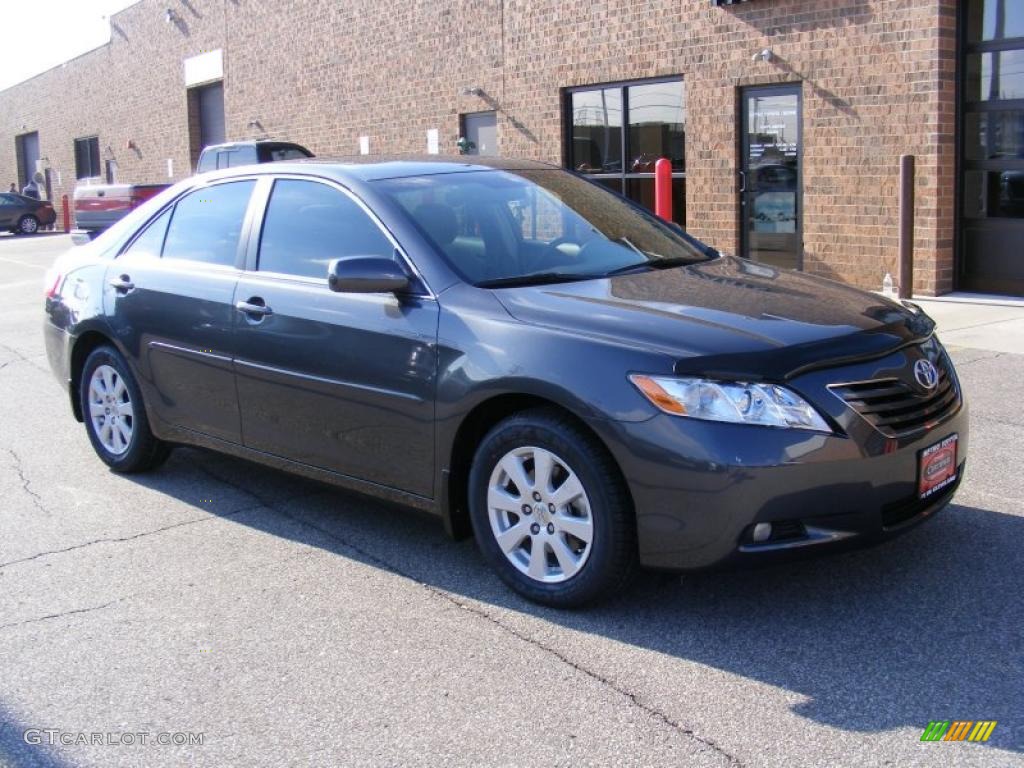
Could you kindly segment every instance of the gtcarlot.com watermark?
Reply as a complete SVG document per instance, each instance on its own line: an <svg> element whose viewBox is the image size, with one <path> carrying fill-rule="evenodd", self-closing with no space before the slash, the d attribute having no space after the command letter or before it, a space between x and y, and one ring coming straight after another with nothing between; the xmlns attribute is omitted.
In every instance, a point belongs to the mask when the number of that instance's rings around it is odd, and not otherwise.
<svg viewBox="0 0 1024 768"><path fill-rule="evenodd" d="M28 728L23 733L23 740L28 745L67 746L203 746L205 733L201 732L75 732L44 728Z"/></svg>

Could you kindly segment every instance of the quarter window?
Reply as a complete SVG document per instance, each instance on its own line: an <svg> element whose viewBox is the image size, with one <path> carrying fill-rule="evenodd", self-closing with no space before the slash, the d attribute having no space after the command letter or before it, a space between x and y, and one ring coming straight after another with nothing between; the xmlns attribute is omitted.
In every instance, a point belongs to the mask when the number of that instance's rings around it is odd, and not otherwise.
<svg viewBox="0 0 1024 768"><path fill-rule="evenodd" d="M318 182L283 179L275 181L264 222L259 251L258 270L305 277L326 278L329 264L334 259L349 256L365 256L394 257L394 246L381 229L354 200L338 190Z"/></svg>
<svg viewBox="0 0 1024 768"><path fill-rule="evenodd" d="M629 83L610 87L570 89L567 100L570 135L567 150L569 167L588 176L592 180L626 196L650 209L654 208L654 165L659 158L668 158L672 164L673 217L678 224L685 224L685 144L686 98L683 80L676 79L653 82Z"/></svg>
<svg viewBox="0 0 1024 768"><path fill-rule="evenodd" d="M151 257L160 258L171 213L171 209L167 209L145 229L124 252L124 256L141 257Z"/></svg>
<svg viewBox="0 0 1024 768"><path fill-rule="evenodd" d="M240 236L249 199L255 183L251 181L240 181L215 185L197 190L185 196L176 204L167 233L163 251L165 257L183 259L211 264L230 266L235 264Z"/></svg>

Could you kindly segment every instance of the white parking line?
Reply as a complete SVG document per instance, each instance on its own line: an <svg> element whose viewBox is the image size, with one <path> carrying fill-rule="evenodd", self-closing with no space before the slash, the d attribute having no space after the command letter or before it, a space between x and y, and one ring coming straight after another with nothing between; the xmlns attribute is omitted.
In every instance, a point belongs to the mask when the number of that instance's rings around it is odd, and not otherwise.
<svg viewBox="0 0 1024 768"><path fill-rule="evenodd" d="M7 258L3 257L0 257L0 261L27 267L42 269L44 270L48 268L48 265L41 265Z"/></svg>
<svg viewBox="0 0 1024 768"><path fill-rule="evenodd" d="M43 287L39 279L33 279L29 280L25 280L9 283L0 283L0 290L19 287L32 286L36 286Z"/></svg>

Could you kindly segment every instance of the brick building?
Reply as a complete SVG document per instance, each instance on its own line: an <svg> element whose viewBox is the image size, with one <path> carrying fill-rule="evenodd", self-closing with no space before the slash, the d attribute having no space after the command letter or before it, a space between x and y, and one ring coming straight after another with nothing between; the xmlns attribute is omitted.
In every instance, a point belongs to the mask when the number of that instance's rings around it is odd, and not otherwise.
<svg viewBox="0 0 1024 768"><path fill-rule="evenodd" d="M112 17L110 43L0 93L0 184L23 183L39 168L55 200L87 179L150 182L188 176L204 142L269 136L301 142L319 155L454 152L464 132L480 151L528 157L574 167L644 203L653 197L652 160L661 155L674 160L676 217L698 237L729 251L874 288L887 271L896 274L899 155L917 156L915 290L926 294L961 289L1024 294L1024 1L1014 0L504 0L143 0Z"/></svg>

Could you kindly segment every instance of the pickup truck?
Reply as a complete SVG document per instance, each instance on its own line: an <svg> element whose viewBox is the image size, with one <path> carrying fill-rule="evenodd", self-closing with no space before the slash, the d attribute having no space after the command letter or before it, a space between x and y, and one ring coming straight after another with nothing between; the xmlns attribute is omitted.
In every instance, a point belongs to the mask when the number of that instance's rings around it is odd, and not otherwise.
<svg viewBox="0 0 1024 768"><path fill-rule="evenodd" d="M74 191L74 216L76 229L87 232L92 237L106 229L144 202L168 187L168 184L100 184L88 186L77 186Z"/></svg>
<svg viewBox="0 0 1024 768"><path fill-rule="evenodd" d="M313 153L301 145L290 142L267 140L233 142L207 146L202 151L197 166L197 173L252 164L299 159L313 157Z"/></svg>
<svg viewBox="0 0 1024 768"><path fill-rule="evenodd" d="M74 207L75 227L81 241L85 242L109 227L139 205L168 187L168 184L95 184L76 187L74 191ZM196 173L244 165L314 157L313 153L301 145L290 142L267 140L233 142L207 146L201 152Z"/></svg>

